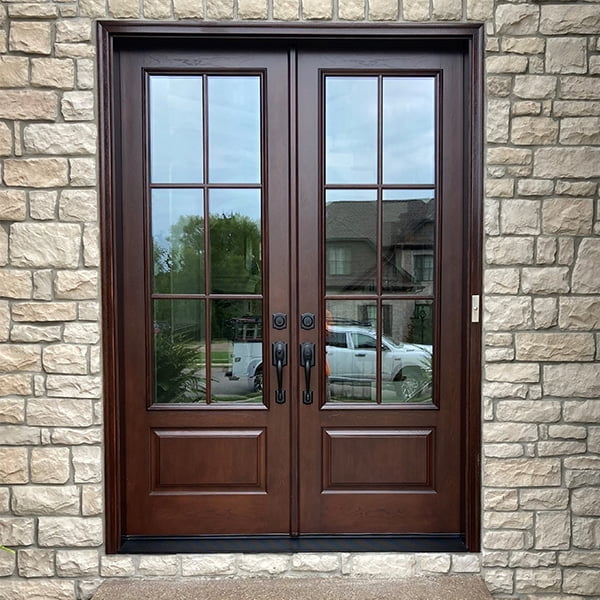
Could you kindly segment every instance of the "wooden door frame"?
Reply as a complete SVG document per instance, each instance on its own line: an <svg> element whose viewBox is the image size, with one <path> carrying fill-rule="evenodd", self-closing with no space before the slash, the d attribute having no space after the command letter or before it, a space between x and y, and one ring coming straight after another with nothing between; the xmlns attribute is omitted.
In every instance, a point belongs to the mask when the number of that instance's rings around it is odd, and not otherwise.
<svg viewBox="0 0 600 600"><path fill-rule="evenodd" d="M481 295L483 166L483 42L484 32L482 24L330 24L322 26L295 24L190 23L131 21L99 21L97 25L98 57L99 129L99 177L101 228L102 324L103 348L105 453L105 525L106 553L120 552L123 527L122 451L121 376L119 368L120 341L118 337L119 287L117 272L119 250L117 233L114 227L120 199L118 186L119 140L114 126L118 119L118 105L115 85L120 71L116 53L139 40L150 39L156 42L166 38L209 40L246 40L250 49L252 43L284 41L291 45L295 40L339 40L405 42L447 41L462 48L465 64L465 155L471 160L464 165L467 191L465 253L466 290L469 295ZM481 423L481 323L470 324L464 335L467 360L464 371L466 379L463 421L465 434L464 455L463 515L466 549L474 552L480 549ZM384 548L372 545L361 549L380 550ZM264 546L253 551L266 551Z"/></svg>

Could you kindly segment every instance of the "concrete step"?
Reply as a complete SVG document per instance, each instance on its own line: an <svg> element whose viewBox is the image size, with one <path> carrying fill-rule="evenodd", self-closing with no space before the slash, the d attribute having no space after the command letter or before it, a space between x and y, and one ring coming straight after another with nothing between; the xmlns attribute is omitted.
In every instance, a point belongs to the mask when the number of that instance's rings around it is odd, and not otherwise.
<svg viewBox="0 0 600 600"><path fill-rule="evenodd" d="M258 579L217 580L205 581L166 581L162 580L110 581L103 583L94 595L92 600L491 600L492 596L479 576L443 576L388 580L374 579L340 578Z"/></svg>

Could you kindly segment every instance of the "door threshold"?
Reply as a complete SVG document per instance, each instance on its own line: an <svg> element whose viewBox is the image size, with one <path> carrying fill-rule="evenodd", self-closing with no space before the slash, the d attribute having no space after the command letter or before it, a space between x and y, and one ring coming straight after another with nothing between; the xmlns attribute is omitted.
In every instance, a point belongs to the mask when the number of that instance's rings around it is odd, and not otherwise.
<svg viewBox="0 0 600 600"><path fill-rule="evenodd" d="M285 535L239 536L158 536L128 535L122 536L119 553L136 554L207 553L277 553L300 552L467 552L464 536L456 534L363 535L304 535L293 537Z"/></svg>

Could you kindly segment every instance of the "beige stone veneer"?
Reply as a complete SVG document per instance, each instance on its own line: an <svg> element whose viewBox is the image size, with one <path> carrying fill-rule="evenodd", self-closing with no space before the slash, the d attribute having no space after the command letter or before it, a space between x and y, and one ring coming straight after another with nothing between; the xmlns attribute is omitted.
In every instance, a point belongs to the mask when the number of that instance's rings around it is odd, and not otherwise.
<svg viewBox="0 0 600 600"><path fill-rule="evenodd" d="M481 572L495 598L555 600L600 597L600 203L600 2L441 0L293 0L3 0L0 13L0 542L18 550L15 556L0 551L0 600L88 598L103 579L139 577L366 576L397 576ZM102 396L100 354L97 129L94 22L98 18L306 21L484 21L486 25L486 146L483 431L482 554L358 554L107 556L103 550Z"/></svg>

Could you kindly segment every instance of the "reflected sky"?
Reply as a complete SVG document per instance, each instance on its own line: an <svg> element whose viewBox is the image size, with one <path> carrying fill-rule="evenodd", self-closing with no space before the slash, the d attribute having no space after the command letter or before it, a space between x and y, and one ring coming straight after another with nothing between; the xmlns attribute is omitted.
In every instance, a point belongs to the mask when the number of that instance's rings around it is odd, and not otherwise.
<svg viewBox="0 0 600 600"><path fill-rule="evenodd" d="M260 78L256 76L208 76L209 181L213 183L260 183L261 178L260 109Z"/></svg>
<svg viewBox="0 0 600 600"><path fill-rule="evenodd" d="M345 201L377 201L377 190L354 189L334 190L326 190L326 203Z"/></svg>
<svg viewBox="0 0 600 600"><path fill-rule="evenodd" d="M435 197L435 193L433 189L411 190L391 190L383 190L383 201L403 201L420 199L426 201L431 200Z"/></svg>
<svg viewBox="0 0 600 600"><path fill-rule="evenodd" d="M150 76L150 125L151 179L153 183L199 183L203 181L202 78L189 76Z"/></svg>
<svg viewBox="0 0 600 600"><path fill-rule="evenodd" d="M383 182L389 184L411 184L434 183L435 169L435 98L434 94L435 80L431 78L384 77L383 85Z"/></svg>
<svg viewBox="0 0 600 600"><path fill-rule="evenodd" d="M261 218L261 192L257 189L214 189L209 191L209 208L211 216L230 216L236 214L243 215L260 224Z"/></svg>
<svg viewBox="0 0 600 600"><path fill-rule="evenodd" d="M163 248L167 249L171 246L172 226L178 223L182 217L194 217L203 218L203 191L196 189L179 189L175 190L163 189L154 189L152 193L152 233L154 242Z"/></svg>

